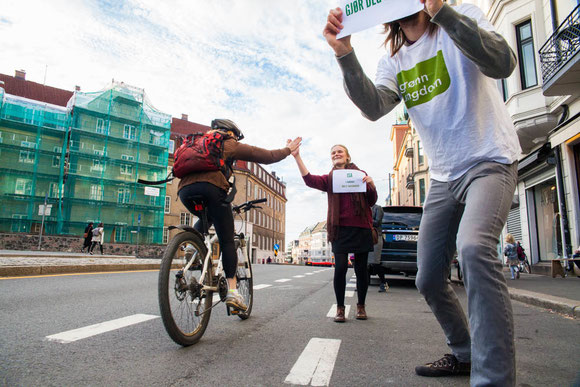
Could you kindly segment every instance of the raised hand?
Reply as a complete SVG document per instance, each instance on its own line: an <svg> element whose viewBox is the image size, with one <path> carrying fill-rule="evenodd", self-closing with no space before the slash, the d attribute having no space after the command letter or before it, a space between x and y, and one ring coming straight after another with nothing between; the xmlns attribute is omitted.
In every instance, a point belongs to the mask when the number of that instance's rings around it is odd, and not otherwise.
<svg viewBox="0 0 580 387"><path fill-rule="evenodd" d="M336 56L342 56L347 54L352 51L352 47L350 43L350 35L337 40L336 35L343 29L342 20L343 11L338 7L330 10L327 18L327 22L323 30L323 35L326 39L328 43L334 51Z"/></svg>
<svg viewBox="0 0 580 387"><path fill-rule="evenodd" d="M288 139L286 143L286 148L287 146L290 150L292 155L295 156L298 154L299 154L299 148L301 144L302 138L303 137L298 137L293 140Z"/></svg>
<svg viewBox="0 0 580 387"><path fill-rule="evenodd" d="M425 4L425 10L432 18L443 6L443 0L420 0L421 3Z"/></svg>

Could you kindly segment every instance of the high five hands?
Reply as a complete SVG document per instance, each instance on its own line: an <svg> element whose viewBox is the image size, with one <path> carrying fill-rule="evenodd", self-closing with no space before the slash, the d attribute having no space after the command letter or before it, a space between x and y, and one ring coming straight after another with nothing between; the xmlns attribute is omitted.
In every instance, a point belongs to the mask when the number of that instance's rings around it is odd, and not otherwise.
<svg viewBox="0 0 580 387"><path fill-rule="evenodd" d="M339 57L345 55L352 51L352 47L350 41L350 35L337 40L336 36L343 28L342 22L343 16L343 12L338 6L337 8L331 9L327 17L327 22L323 30L323 35L335 53ZM443 0L420 0L421 3L425 5L425 10L432 18L443 6Z"/></svg>
<svg viewBox="0 0 580 387"><path fill-rule="evenodd" d="M290 149L292 155L295 156L298 154L300 145L301 145L302 137L298 137L293 140L288 139L286 143L286 147Z"/></svg>

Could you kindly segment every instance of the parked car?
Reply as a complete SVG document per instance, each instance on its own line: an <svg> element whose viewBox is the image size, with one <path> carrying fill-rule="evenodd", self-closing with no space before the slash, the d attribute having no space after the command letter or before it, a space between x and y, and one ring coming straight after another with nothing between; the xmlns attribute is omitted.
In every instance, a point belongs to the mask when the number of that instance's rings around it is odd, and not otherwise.
<svg viewBox="0 0 580 387"><path fill-rule="evenodd" d="M419 227L422 215L422 207L412 206L388 206L383 208L384 214L382 224L383 247L381 257L381 265L386 269L389 274L417 275L417 243L419 231Z"/></svg>

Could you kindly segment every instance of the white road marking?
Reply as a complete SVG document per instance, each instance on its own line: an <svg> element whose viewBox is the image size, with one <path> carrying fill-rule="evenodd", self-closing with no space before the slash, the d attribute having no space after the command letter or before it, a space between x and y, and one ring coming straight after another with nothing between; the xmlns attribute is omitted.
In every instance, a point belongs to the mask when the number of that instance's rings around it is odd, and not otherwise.
<svg viewBox="0 0 580 387"><path fill-rule="evenodd" d="M345 297L353 297L354 295L354 291L345 291Z"/></svg>
<svg viewBox="0 0 580 387"><path fill-rule="evenodd" d="M70 343L82 339L136 324L161 317L156 315L136 314L134 315L125 317L92 325L85 327L71 330L52 335L45 337L50 341L54 341L62 343Z"/></svg>
<svg viewBox="0 0 580 387"><path fill-rule="evenodd" d="M327 315L327 317L335 317L336 314L337 304L333 304L329 311ZM348 319L351 306L349 305L345 305L345 317Z"/></svg>
<svg viewBox="0 0 580 387"><path fill-rule="evenodd" d="M288 384L301 385L324 386L328 387L340 346L342 340L334 339L312 338L294 365L284 382Z"/></svg>
<svg viewBox="0 0 580 387"><path fill-rule="evenodd" d="M291 279L287 279L283 278L285 279L279 279L274 281L274 282L278 282L282 283L286 282L291 281Z"/></svg>
<svg viewBox="0 0 580 387"><path fill-rule="evenodd" d="M346 286L346 288L355 288L356 286L356 284L354 283L347 283Z"/></svg>
<svg viewBox="0 0 580 387"><path fill-rule="evenodd" d="M302 275L297 275L293 276L293 278L303 278L306 276Z"/></svg>
<svg viewBox="0 0 580 387"><path fill-rule="evenodd" d="M352 278L351 277L350 282L356 283L356 278Z"/></svg>
<svg viewBox="0 0 580 387"><path fill-rule="evenodd" d="M315 273L310 272L312 273L305 273L305 275L312 275Z"/></svg>
<svg viewBox="0 0 580 387"><path fill-rule="evenodd" d="M258 290L266 288L272 286L271 284L258 284L260 285L256 285L252 288L255 290Z"/></svg>

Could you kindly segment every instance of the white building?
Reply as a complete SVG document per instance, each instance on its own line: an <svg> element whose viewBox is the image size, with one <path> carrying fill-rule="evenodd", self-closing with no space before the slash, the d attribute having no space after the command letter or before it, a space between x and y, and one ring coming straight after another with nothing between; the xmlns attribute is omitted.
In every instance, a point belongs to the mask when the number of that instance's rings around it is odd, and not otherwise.
<svg viewBox="0 0 580 387"><path fill-rule="evenodd" d="M330 244L327 240L327 234L326 221L324 221L316 224L312 230L311 234L310 251L310 260L313 262L333 262L333 257Z"/></svg>

